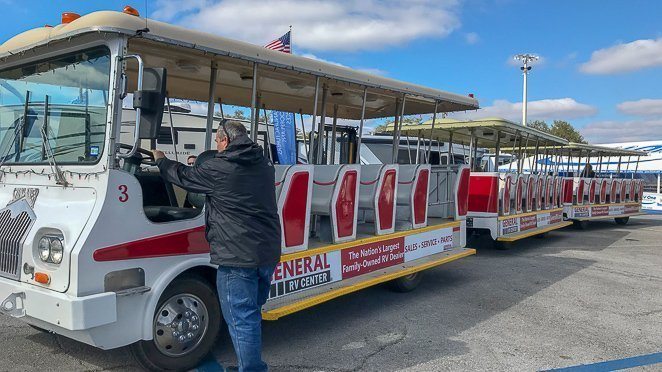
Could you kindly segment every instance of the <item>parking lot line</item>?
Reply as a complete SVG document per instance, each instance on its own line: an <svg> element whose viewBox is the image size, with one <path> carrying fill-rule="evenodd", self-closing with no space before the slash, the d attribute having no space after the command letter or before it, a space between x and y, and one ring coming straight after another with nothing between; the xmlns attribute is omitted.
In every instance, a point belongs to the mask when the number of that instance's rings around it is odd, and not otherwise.
<svg viewBox="0 0 662 372"><path fill-rule="evenodd" d="M561 368L548 370L548 371L559 372L595 372L612 371L662 363L662 352L649 354L619 359L608 361Z"/></svg>

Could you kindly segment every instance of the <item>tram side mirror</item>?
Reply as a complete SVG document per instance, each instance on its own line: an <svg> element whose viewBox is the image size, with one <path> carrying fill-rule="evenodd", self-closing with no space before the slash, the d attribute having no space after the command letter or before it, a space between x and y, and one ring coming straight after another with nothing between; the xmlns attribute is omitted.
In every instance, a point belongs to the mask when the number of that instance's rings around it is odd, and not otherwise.
<svg viewBox="0 0 662 372"><path fill-rule="evenodd" d="M133 95L133 105L134 109L141 108L139 139L157 139L162 122L164 107L164 102L166 98L167 72L166 68L144 68L142 90L135 91Z"/></svg>

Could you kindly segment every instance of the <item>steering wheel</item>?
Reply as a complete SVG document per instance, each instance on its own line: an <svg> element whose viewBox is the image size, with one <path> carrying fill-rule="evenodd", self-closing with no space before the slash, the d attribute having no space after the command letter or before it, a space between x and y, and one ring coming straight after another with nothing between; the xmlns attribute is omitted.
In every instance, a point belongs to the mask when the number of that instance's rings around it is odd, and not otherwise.
<svg viewBox="0 0 662 372"><path fill-rule="evenodd" d="M137 146L135 154L129 158L124 160L132 159L136 160L137 163L151 166L155 166L156 162L152 152L146 149ZM126 144L118 143L119 148L125 149L130 151L134 147Z"/></svg>

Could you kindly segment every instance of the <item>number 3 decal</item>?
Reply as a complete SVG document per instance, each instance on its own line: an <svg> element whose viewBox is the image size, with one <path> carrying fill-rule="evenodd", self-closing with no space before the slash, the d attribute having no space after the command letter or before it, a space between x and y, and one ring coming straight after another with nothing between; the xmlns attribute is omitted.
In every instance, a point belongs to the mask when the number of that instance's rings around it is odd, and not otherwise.
<svg viewBox="0 0 662 372"><path fill-rule="evenodd" d="M128 191L128 187L125 185L120 185L119 184L118 189L120 192L119 201L123 203L127 202L129 198L129 196L127 192Z"/></svg>

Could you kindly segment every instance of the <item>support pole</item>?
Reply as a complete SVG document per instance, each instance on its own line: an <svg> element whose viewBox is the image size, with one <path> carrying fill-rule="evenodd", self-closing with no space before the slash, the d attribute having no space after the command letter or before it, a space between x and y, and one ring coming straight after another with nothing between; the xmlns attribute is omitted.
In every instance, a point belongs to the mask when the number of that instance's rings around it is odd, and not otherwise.
<svg viewBox="0 0 662 372"><path fill-rule="evenodd" d="M496 134L495 154L494 165L494 169L490 170L493 172L498 172L499 165L500 147L500 133L497 129L495 136Z"/></svg>
<svg viewBox="0 0 662 372"><path fill-rule="evenodd" d="M314 149L314 145L312 133L314 131L316 124L317 118L318 100L319 94L320 76L316 77L314 99L314 103L312 119L310 141L310 145L309 149L308 160L309 164L316 164L316 154L313 154ZM319 132L318 134L318 142L319 140Z"/></svg>
<svg viewBox="0 0 662 372"><path fill-rule="evenodd" d="M318 128L318 147L317 151L316 164L323 164L323 157L325 153L325 128L326 108L328 88L326 84L323 84L322 95L322 108L321 115Z"/></svg>
<svg viewBox="0 0 662 372"><path fill-rule="evenodd" d="M439 101L435 100L434 112L433 114L431 127L430 132L430 140L428 148L428 152L426 162L429 163L429 159L431 155L432 141L432 139L436 122L436 120L438 109L438 105Z"/></svg>
<svg viewBox="0 0 662 372"><path fill-rule="evenodd" d="M406 99L406 95L403 95L400 108L399 119L397 123L397 136L394 140L393 147L393 158L392 162L395 164L396 162L397 164L400 141L402 123L404 118ZM397 105L398 101L396 98L396 117L397 115Z"/></svg>
<svg viewBox="0 0 662 372"><path fill-rule="evenodd" d="M253 67L252 92L251 95L251 120L250 133L252 141L257 143L258 132L259 112L258 101L257 103L258 96L257 88L258 70L258 64L254 62Z"/></svg>
<svg viewBox="0 0 662 372"><path fill-rule="evenodd" d="M213 61L211 65L210 81L208 95L208 100L207 117L205 137L205 150L210 150L211 148L212 137L213 127L214 111L215 97L215 89L217 77L217 64Z"/></svg>
<svg viewBox="0 0 662 372"><path fill-rule="evenodd" d="M367 96L367 87L364 87L362 106L361 113L361 117L360 121L358 137L357 142L357 157L356 155L357 164L361 164L361 147L363 130L365 117L365 113Z"/></svg>
<svg viewBox="0 0 662 372"><path fill-rule="evenodd" d="M166 98L169 116L170 125L170 129L173 146L175 158L175 161L179 162L178 161L178 156L176 139L174 124L171 108L170 98L169 95ZM211 143L211 140L209 140L209 143Z"/></svg>
<svg viewBox="0 0 662 372"><path fill-rule="evenodd" d="M299 110L301 124L301 128L303 139L304 150L306 154L307 158L309 155L309 143L307 142L304 121L302 111L302 109Z"/></svg>
<svg viewBox="0 0 662 372"><path fill-rule="evenodd" d="M336 144L336 134L337 122L338 108L338 104L334 104L333 109L332 133L331 136L331 153L328 159L327 163L331 165L335 164Z"/></svg>

